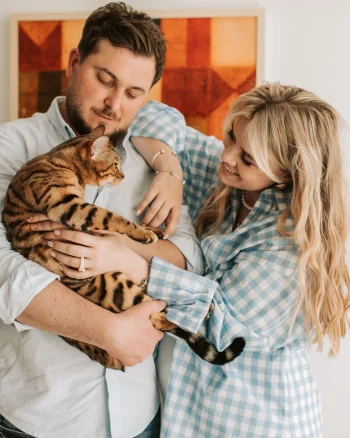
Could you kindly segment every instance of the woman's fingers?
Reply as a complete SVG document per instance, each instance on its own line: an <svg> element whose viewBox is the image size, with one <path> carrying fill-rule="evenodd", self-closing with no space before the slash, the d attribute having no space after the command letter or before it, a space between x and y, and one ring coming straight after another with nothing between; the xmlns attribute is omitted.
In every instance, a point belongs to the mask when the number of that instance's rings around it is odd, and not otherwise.
<svg viewBox="0 0 350 438"><path fill-rule="evenodd" d="M76 245L65 241L63 242L59 240L48 240L47 245L55 251L59 251L61 253L74 257L89 257L91 253L91 249L81 245Z"/></svg>
<svg viewBox="0 0 350 438"><path fill-rule="evenodd" d="M60 223L55 222L51 221L43 221L39 222L33 223L31 225L31 230L36 231L40 231L38 232L45 231L49 231L59 229L63 229L67 228L66 226Z"/></svg>
<svg viewBox="0 0 350 438"><path fill-rule="evenodd" d="M94 243L96 243L96 239L102 238L102 236L98 236L79 231L72 230L68 229L61 229L59 230L55 230L51 233L45 233L42 237L47 240L58 240L71 242L76 244L85 246L90 247L94 246Z"/></svg>
<svg viewBox="0 0 350 438"><path fill-rule="evenodd" d="M78 279L85 279L93 276L94 275L90 272L92 271L87 270L84 272L79 271L74 269L72 269L65 265L61 265L61 269L63 273L67 276L71 278Z"/></svg>
<svg viewBox="0 0 350 438"><path fill-rule="evenodd" d="M50 255L56 259L59 263L67 265L70 269L71 268L79 269L81 262L81 258L79 257L75 257L69 256L56 250L52 251L54 250L50 251ZM87 263L88 259L86 257L84 260L85 264L85 268L87 268Z"/></svg>
<svg viewBox="0 0 350 438"><path fill-rule="evenodd" d="M157 223L158 222L157 217L163 207L166 201L160 200L158 198L154 201L153 201L146 214L142 220L142 223L149 226L154 219ZM160 224L162 223L161 221Z"/></svg>
<svg viewBox="0 0 350 438"><path fill-rule="evenodd" d="M162 206L152 219L148 226L155 228L157 228L165 221L168 216L170 209L169 207L165 202Z"/></svg>
<svg viewBox="0 0 350 438"><path fill-rule="evenodd" d="M153 186L152 186L148 193L146 195L137 208L136 215L138 216L145 210L147 206L151 204L151 203L157 195L158 194L157 190L155 190Z"/></svg>
<svg viewBox="0 0 350 438"><path fill-rule="evenodd" d="M166 227L164 231L164 236L169 236L173 234L179 223L180 219L180 207L174 207L170 212L165 220L165 223Z"/></svg>
<svg viewBox="0 0 350 438"><path fill-rule="evenodd" d="M40 222L49 220L49 218L45 215L41 213L36 213L26 219L26 221L32 223L36 222Z"/></svg>

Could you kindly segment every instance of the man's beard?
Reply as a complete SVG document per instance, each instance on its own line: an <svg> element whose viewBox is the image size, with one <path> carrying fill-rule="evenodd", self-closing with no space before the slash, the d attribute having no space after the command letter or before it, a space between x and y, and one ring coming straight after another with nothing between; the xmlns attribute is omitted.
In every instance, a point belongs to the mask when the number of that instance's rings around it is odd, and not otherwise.
<svg viewBox="0 0 350 438"><path fill-rule="evenodd" d="M88 134L92 131L93 127L86 123L82 115L82 112L80 108L75 90L74 85L70 85L67 90L65 104L68 120L71 126L79 135L83 135ZM112 144L117 146L122 144L128 130L128 126L120 129L116 129L113 131L105 134L113 139ZM117 117L107 108L101 110L94 108L91 109L98 114L116 121ZM102 121L99 125L103 125Z"/></svg>

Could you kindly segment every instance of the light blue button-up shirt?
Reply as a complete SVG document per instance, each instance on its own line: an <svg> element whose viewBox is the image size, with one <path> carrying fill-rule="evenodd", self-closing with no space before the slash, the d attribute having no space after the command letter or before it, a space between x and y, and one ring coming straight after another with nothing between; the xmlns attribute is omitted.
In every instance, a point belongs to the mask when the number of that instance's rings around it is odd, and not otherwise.
<svg viewBox="0 0 350 438"><path fill-rule="evenodd" d="M4 228L1 223L0 229L0 413L18 428L38 438L103 438L108 437L129 438L141 433L151 421L157 411L159 404L155 370L153 357L123 373L105 368L68 344L56 335L20 324L14 320L39 292L58 277L37 264L24 258L12 250L6 238ZM47 113L5 124L0 127L0 208L3 208L5 194L10 181L22 164L74 136L73 130L64 122L59 110L60 98L56 98ZM147 192L154 175L127 138L124 144L126 151L126 160L123 167L126 177L121 186L99 189L89 186L86 191L86 201L107 208L136 222L141 221L135 215L136 207ZM175 233L170 239L185 255L189 269L200 273L203 268L201 252L186 207L182 207L181 221ZM159 113L151 115L160 119L163 106L159 105ZM140 123L136 117L134 126Z"/></svg>

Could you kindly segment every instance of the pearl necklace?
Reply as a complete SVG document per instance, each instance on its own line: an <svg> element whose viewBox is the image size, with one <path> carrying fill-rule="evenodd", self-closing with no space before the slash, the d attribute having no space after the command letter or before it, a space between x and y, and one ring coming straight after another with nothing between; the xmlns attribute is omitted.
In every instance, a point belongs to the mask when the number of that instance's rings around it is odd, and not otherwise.
<svg viewBox="0 0 350 438"><path fill-rule="evenodd" d="M252 207L246 202L245 197L245 191L242 191L241 197L241 201L244 207L245 207L250 211L254 208Z"/></svg>

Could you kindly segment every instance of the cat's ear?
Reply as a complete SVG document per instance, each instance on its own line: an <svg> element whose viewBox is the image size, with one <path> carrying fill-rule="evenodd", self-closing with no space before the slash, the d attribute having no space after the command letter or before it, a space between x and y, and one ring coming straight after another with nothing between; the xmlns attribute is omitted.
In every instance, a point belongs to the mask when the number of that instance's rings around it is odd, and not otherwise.
<svg viewBox="0 0 350 438"><path fill-rule="evenodd" d="M98 137L103 136L105 132L105 127L104 125L100 125L98 126L91 131L90 134L95 136Z"/></svg>
<svg viewBox="0 0 350 438"><path fill-rule="evenodd" d="M92 158L93 159L97 159L98 156L104 151L107 146L109 142L109 137L105 136L104 136L97 138L90 146L90 155Z"/></svg>

